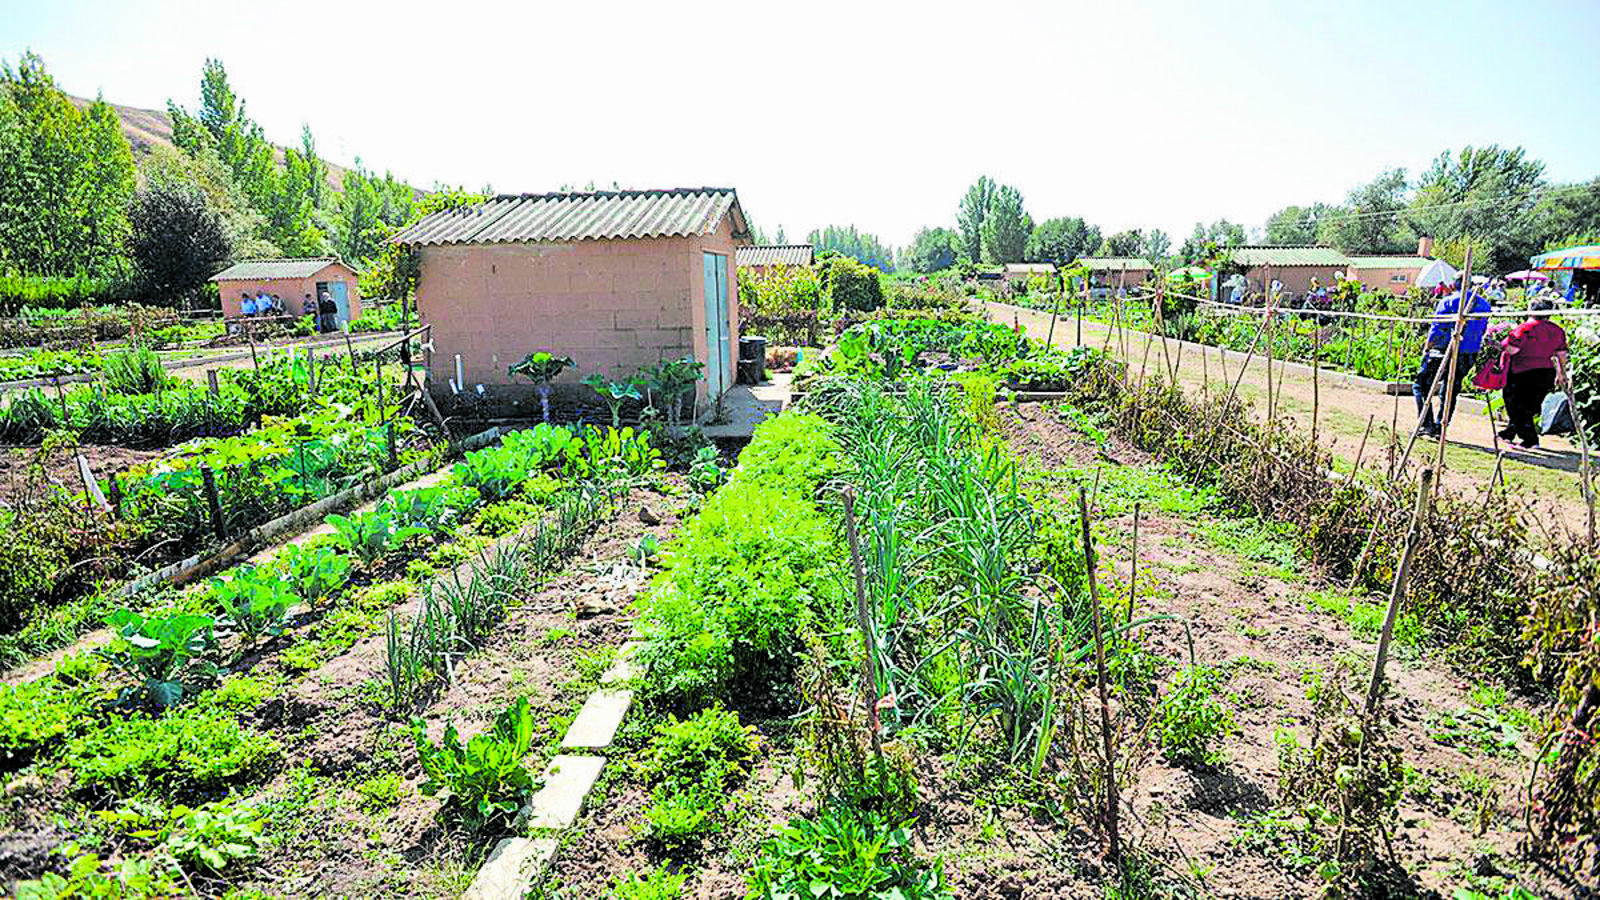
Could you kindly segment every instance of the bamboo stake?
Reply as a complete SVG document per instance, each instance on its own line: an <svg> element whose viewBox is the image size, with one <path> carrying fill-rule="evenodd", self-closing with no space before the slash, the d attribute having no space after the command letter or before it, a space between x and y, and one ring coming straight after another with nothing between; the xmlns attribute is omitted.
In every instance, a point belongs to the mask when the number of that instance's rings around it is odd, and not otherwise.
<svg viewBox="0 0 1600 900"><path fill-rule="evenodd" d="M1132 542L1132 553L1128 605L1126 621L1130 626L1133 620L1137 591L1137 578L1139 555L1138 551L1139 541L1139 530L1141 507L1141 503L1136 500L1133 511Z"/></svg>
<svg viewBox="0 0 1600 900"><path fill-rule="evenodd" d="M1577 405L1571 387L1570 373L1563 369L1560 374L1580 447L1580 482L1587 509L1586 528L1588 541L1592 547L1596 542L1596 521L1595 498L1592 482L1592 472L1590 464L1590 454L1584 422Z"/></svg>
<svg viewBox="0 0 1600 900"><path fill-rule="evenodd" d="M1053 346L1053 334L1057 319L1060 301L1060 293L1058 292L1055 297L1052 306L1051 315L1047 335L1046 346L1049 347Z"/></svg>
<svg viewBox="0 0 1600 900"><path fill-rule="evenodd" d="M1465 254L1457 303L1457 314L1451 342L1448 347L1448 375L1441 401L1441 414L1435 468L1442 472L1445 464L1445 454L1448 428L1453 415L1455 403L1458 398L1461 376L1458 370L1461 343L1472 297L1472 249L1469 244Z"/></svg>
<svg viewBox="0 0 1600 900"><path fill-rule="evenodd" d="M1104 778L1108 845L1108 860L1120 866L1119 801L1115 772L1115 760L1107 684L1107 673L1101 624L1101 609L1098 597L1095 560L1088 500L1085 491L1080 487L1079 500L1085 561L1091 604L1096 660L1096 674L1105 762Z"/></svg>
<svg viewBox="0 0 1600 900"><path fill-rule="evenodd" d="M866 592L865 578L854 513L854 489L847 487L842 493L845 520L855 586L857 619L862 635L864 654L861 667L862 696L880 781L886 776L877 709L879 686L875 642L872 636L872 623Z"/></svg>
<svg viewBox="0 0 1600 900"><path fill-rule="evenodd" d="M1311 416L1311 426L1313 442L1317 443L1319 439L1320 379L1320 363L1321 327L1313 321L1313 351L1312 355L1313 375L1313 402Z"/></svg>
<svg viewBox="0 0 1600 900"><path fill-rule="evenodd" d="M1433 470L1425 467L1420 474L1417 497L1411 522L1407 532L1396 569L1378 645L1364 710L1370 715L1374 711L1380 694L1389 646L1392 639L1393 629L1400 606L1404 599L1407 575L1420 535L1422 524L1428 514L1432 490Z"/></svg>
<svg viewBox="0 0 1600 900"><path fill-rule="evenodd" d="M1270 433L1273 427L1275 406L1273 390L1273 368L1275 329L1273 311L1274 303L1270 298L1266 308L1264 321L1267 331L1267 341L1264 355L1266 363L1266 423ZM1266 266L1265 270L1270 292L1270 266Z"/></svg>
<svg viewBox="0 0 1600 900"><path fill-rule="evenodd" d="M1356 455L1352 472L1352 479L1359 475L1359 473L1365 449L1374 423L1374 415L1369 413L1369 419Z"/></svg>

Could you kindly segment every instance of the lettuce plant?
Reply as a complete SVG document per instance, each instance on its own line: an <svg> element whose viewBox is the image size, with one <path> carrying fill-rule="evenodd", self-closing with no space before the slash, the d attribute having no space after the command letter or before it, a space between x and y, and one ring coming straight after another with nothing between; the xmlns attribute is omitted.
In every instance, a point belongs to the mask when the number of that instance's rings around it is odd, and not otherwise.
<svg viewBox="0 0 1600 900"><path fill-rule="evenodd" d="M376 508L350 516L330 515L326 520L335 530L334 542L356 554L363 564L369 566L392 548L415 536L428 534L427 529L403 525L392 510L381 505Z"/></svg>
<svg viewBox="0 0 1600 900"><path fill-rule="evenodd" d="M351 565L349 557L332 547L320 544L310 547L290 543L278 553L276 560L296 595L308 603L315 603L333 594L348 582Z"/></svg>

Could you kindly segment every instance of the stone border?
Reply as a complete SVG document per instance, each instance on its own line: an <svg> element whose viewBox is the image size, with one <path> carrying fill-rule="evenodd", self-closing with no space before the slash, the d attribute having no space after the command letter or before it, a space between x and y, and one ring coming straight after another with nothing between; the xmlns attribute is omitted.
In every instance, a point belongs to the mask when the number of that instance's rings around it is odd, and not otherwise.
<svg viewBox="0 0 1600 900"><path fill-rule="evenodd" d="M545 771L545 785L527 801L515 820L515 830L562 831L572 826L582 811L585 801L608 761L601 755L571 755L563 753L552 758ZM517 900L525 895L552 865L558 848L559 834L536 837L508 836L496 844L460 900ZM603 751L609 748L634 699L634 691L608 687L640 677L641 672L634 659L641 643L631 639L622 646L614 663L601 677L601 686L589 696L561 742L562 749Z"/></svg>

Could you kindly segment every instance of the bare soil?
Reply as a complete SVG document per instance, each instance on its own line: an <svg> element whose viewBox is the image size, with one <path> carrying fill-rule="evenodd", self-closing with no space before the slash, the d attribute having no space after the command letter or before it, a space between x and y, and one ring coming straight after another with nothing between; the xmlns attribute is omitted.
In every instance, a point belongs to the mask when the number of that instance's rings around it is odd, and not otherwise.
<svg viewBox="0 0 1600 900"><path fill-rule="evenodd" d="M1343 656L1364 675L1375 647L1339 617L1310 605L1307 594L1324 587L1308 566L1285 572L1208 542L1192 520L1152 513L1140 519L1139 612L1172 614L1191 623L1198 662L1228 673L1218 689L1236 724L1219 765L1184 768L1152 751L1123 795L1126 833L1157 864L1159 880L1201 896L1268 898L1320 896L1322 885L1310 868L1267 842L1250 840L1250 820L1291 802L1280 782L1276 733L1283 729L1308 742L1313 718L1302 677L1314 671L1333 672ZM1512 750L1480 750L1469 741L1440 738L1442 717L1468 712L1474 679L1435 663L1427 650L1399 645L1388 666L1394 739L1414 774L1403 801L1393 850L1416 895L1437 897L1499 875L1550 896L1580 896L1590 888L1568 873L1541 868L1516 856L1532 748L1525 734ZM956 773L943 756L917 760L921 801L916 837L919 852L942 857L956 897L1001 900L1106 896L1100 845L1079 827L1017 800L1004 775ZM737 801L734 829L693 859L668 862L693 872L684 896L720 900L743 897L752 852L762 837L787 818L815 813L815 782L797 791L788 773L796 766L782 719L755 723L781 739L765 743L754 775ZM604 788L562 848L551 882L559 898L597 897L623 870L645 871L666 860L647 847L637 830L648 797L623 763L609 768ZM1004 437L1025 465L1043 468L1147 465L1150 458L1113 438L1102 449L1071 430L1048 406L1020 405L1002 411ZM1128 595L1132 517L1103 521L1100 567L1102 591ZM1165 683L1188 657L1182 627L1157 626L1145 645L1166 660ZM1060 509L1075 509L1075 487L1063 486ZM1511 698L1505 708L1529 711L1530 701Z"/></svg>
<svg viewBox="0 0 1600 900"><path fill-rule="evenodd" d="M16 503L31 489L39 489L31 473L40 452L40 447L0 446L0 503ZM82 445L75 450L84 456L96 477L102 478L168 454L171 450L146 450L97 445ZM70 494L80 493L85 489L73 452L55 452L43 461L43 485L56 487Z"/></svg>

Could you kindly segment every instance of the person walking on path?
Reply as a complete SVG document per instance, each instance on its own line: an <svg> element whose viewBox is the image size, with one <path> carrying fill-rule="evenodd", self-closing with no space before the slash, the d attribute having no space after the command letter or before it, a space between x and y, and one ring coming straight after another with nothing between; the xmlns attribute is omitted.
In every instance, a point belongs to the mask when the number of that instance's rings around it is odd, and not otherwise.
<svg viewBox="0 0 1600 900"><path fill-rule="evenodd" d="M1506 440L1517 439L1525 449L1539 446L1539 420L1544 399L1558 385L1566 387L1568 368L1568 343L1565 330L1548 318L1553 305L1550 299L1541 296L1531 300L1529 318L1510 331L1506 340L1506 349L1510 356L1506 382L1503 392L1508 424L1499 434Z"/></svg>
<svg viewBox="0 0 1600 900"><path fill-rule="evenodd" d="M1442 425L1451 419L1463 379L1471 375L1475 358L1481 347L1488 322L1483 318L1468 318L1463 325L1453 385L1445 384L1441 393L1445 396L1439 416L1435 418L1432 395L1435 379L1449 381L1450 367L1448 353L1462 296L1465 292L1468 314L1489 313L1492 308L1488 301L1465 286L1441 299L1433 311L1433 321L1424 343L1422 364L1413 381L1413 394L1419 415L1419 434L1438 437Z"/></svg>

